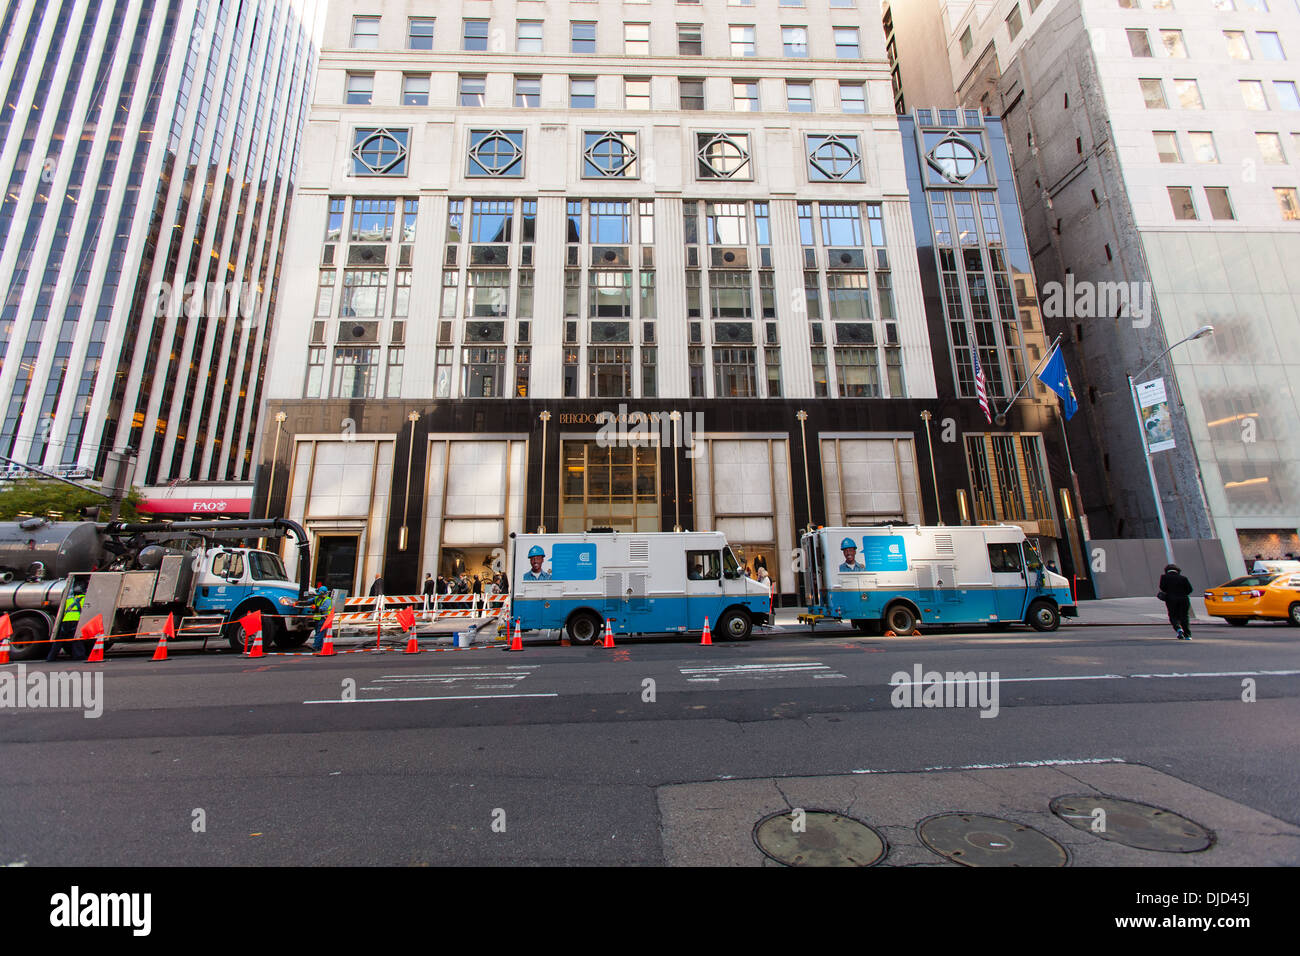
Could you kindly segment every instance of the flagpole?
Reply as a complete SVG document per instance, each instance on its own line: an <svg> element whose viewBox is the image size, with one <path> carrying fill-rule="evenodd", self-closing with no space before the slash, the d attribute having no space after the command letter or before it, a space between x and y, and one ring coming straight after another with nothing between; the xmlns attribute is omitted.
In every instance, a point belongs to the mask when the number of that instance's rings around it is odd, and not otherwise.
<svg viewBox="0 0 1300 956"><path fill-rule="evenodd" d="M994 417L1003 420L1007 413L1024 390L1051 357L1063 337L1063 333L1058 335L1043 357L1008 402L1007 406Z"/></svg>

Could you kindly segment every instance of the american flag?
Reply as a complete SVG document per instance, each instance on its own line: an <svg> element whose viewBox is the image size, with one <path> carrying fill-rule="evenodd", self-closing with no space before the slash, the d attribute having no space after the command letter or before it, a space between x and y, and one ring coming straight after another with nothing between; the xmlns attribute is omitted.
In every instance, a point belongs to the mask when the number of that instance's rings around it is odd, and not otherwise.
<svg viewBox="0 0 1300 956"><path fill-rule="evenodd" d="M992 423L987 394L986 378L978 358L977 349L972 349L972 357L976 395L987 422Z"/></svg>

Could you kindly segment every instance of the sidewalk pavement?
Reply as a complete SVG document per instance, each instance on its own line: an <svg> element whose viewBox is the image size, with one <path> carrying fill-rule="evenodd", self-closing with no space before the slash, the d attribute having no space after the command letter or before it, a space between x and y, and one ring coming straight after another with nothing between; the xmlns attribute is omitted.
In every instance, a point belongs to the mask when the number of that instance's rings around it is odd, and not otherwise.
<svg viewBox="0 0 1300 956"><path fill-rule="evenodd" d="M1169 627L1168 619L1164 604L1152 596L1079 601L1079 617L1061 617L1062 627L1097 626L1143 626L1147 625ZM1220 618L1206 616L1204 597L1192 597L1192 629L1205 626L1227 626L1227 622ZM782 627L799 627L798 616L807 610L802 607L777 607L775 613L775 625Z"/></svg>

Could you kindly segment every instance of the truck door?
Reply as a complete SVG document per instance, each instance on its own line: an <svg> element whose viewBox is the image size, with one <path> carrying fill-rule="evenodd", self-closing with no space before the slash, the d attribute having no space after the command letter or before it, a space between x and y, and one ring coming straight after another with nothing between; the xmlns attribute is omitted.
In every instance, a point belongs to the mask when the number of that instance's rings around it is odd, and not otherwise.
<svg viewBox="0 0 1300 956"><path fill-rule="evenodd" d="M235 608L247 595L251 589L247 581L247 568L243 552L222 550L210 552L208 571L202 577L194 601L196 610L228 611Z"/></svg>
<svg viewBox="0 0 1300 956"><path fill-rule="evenodd" d="M724 599L721 552L716 549L685 551L686 593L685 620L678 622L678 626L683 626L690 630L702 629L705 617L709 618L711 627L715 625Z"/></svg>
<svg viewBox="0 0 1300 956"><path fill-rule="evenodd" d="M1022 621L1024 617L1027 586L1020 548L1016 543L989 543L987 547L993 584L993 595L992 608L984 614L995 613L999 621Z"/></svg>

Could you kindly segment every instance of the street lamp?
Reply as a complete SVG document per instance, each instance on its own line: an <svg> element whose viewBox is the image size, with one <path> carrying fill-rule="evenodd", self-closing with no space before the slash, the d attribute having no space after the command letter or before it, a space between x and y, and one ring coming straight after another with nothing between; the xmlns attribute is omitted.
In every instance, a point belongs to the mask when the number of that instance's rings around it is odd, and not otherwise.
<svg viewBox="0 0 1300 956"><path fill-rule="evenodd" d="M1174 557L1165 519L1164 511L1153 467L1146 431L1142 419L1136 388L1135 379L1139 378L1158 363L1170 352L1179 345L1213 334L1215 328L1209 324L1199 328L1194 332L1165 349L1162 353L1136 373L1127 376L1130 394L1142 444L1147 471L1155 503L1160 530L1168 563L1174 563Z"/></svg>
<svg viewBox="0 0 1300 956"><path fill-rule="evenodd" d="M538 533L545 534L544 511L546 468L547 424L551 418L551 412L543 411L538 415L543 425L541 471L541 486Z"/></svg>
<svg viewBox="0 0 1300 956"><path fill-rule="evenodd" d="M938 527L945 525L941 518L940 493L937 478L930 427L930 423L933 416L929 410L923 410L920 416L925 424L931 469L936 498L936 519Z"/></svg>
<svg viewBox="0 0 1300 956"><path fill-rule="evenodd" d="M669 417L673 424L672 430L671 453L673 457L674 471L674 496L675 518L674 531L679 533L682 529L680 523L679 489L678 473L679 424L682 414L675 409L669 413Z"/></svg>
<svg viewBox="0 0 1300 956"><path fill-rule="evenodd" d="M417 411L408 412L407 420L411 423L411 429L408 447L408 460L404 504L403 524L400 529L398 546L400 551L405 551L408 543L409 493L410 488L413 453L413 445L416 423L421 417Z"/></svg>
<svg viewBox="0 0 1300 956"><path fill-rule="evenodd" d="M812 514L812 504L810 488L806 435L806 423L808 416L807 412L801 409L797 411L796 418L800 422L806 497L808 512L808 525L807 530L811 533L813 529Z"/></svg>
<svg viewBox="0 0 1300 956"><path fill-rule="evenodd" d="M273 492L276 467L278 460L278 447L283 424L287 419L287 414L282 410L275 414L274 419L277 425L276 429L271 468L267 491L267 500L264 518L268 520L271 506L271 500ZM264 549L266 538L259 538L259 550Z"/></svg>

